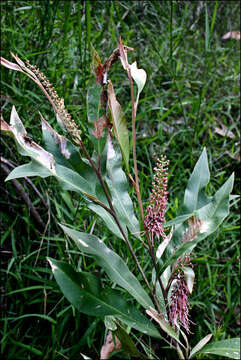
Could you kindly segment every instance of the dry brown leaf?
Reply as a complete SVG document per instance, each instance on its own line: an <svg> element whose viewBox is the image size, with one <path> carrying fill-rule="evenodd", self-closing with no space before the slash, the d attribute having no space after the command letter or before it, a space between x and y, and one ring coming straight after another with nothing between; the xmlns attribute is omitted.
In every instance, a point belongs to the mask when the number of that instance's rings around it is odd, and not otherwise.
<svg viewBox="0 0 241 360"><path fill-rule="evenodd" d="M107 126L107 119L105 115L101 116L103 117L98 118L100 119L94 121L94 131L93 129L92 134L96 137L94 138L100 139L98 138L104 137L104 130Z"/></svg>
<svg viewBox="0 0 241 360"><path fill-rule="evenodd" d="M115 336L115 344L114 344L112 332L110 330L107 335L105 343L102 347L101 349L100 358L101 360L105 360L108 359L108 358L113 351L118 350L121 348L121 343L119 339Z"/></svg>
<svg viewBox="0 0 241 360"><path fill-rule="evenodd" d="M238 151L234 154L230 153L232 152L226 151L225 153L231 158L234 160L238 161L239 163L240 161L240 151Z"/></svg>
<svg viewBox="0 0 241 360"><path fill-rule="evenodd" d="M228 39L232 38L233 39L240 40L240 31L233 31L229 32L224 35L223 35L222 39Z"/></svg>
<svg viewBox="0 0 241 360"><path fill-rule="evenodd" d="M227 130L227 128L224 124L222 128L215 127L215 133L219 134L219 135L233 139L235 138L235 136L231 130Z"/></svg>

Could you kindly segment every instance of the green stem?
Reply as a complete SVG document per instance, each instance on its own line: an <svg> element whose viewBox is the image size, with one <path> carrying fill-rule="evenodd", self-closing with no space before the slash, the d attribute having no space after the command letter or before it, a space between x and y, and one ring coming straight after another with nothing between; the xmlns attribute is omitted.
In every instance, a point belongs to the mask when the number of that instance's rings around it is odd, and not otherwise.
<svg viewBox="0 0 241 360"><path fill-rule="evenodd" d="M133 82L129 66L128 65L127 70L127 71L130 83L131 91L132 111L132 138L133 158L134 163L135 181L135 189L137 194L137 198L140 209L142 220L144 225L144 214L139 185L138 169L137 165L136 146L136 106L134 96L134 91Z"/></svg>
<svg viewBox="0 0 241 360"><path fill-rule="evenodd" d="M153 291L149 283L141 266L129 241L120 223L112 204L112 202L109 194L103 179L100 168L96 167L87 150L81 140L80 139L79 144L81 148L87 157L87 158L95 172L99 180L104 191L110 208L106 207L105 208L113 217L122 234L128 248L140 272L142 276L142 277L146 284L156 305L158 310L160 309L159 304Z"/></svg>

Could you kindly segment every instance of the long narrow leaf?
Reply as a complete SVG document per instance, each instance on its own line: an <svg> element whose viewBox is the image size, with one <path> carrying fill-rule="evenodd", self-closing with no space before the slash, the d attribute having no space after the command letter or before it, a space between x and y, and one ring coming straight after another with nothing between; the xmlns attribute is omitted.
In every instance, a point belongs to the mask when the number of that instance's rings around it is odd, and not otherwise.
<svg viewBox="0 0 241 360"><path fill-rule="evenodd" d="M93 235L80 232L74 230L66 227L67 226L60 225L64 231L70 238L74 240L79 249L85 253L91 255L96 261L106 272L110 279L125 289L146 309L153 305L152 301L134 275L130 271L125 263L116 253L111 250L99 239Z"/></svg>
<svg viewBox="0 0 241 360"><path fill-rule="evenodd" d="M107 164L107 174L106 181L109 187L112 197L113 205L117 213L122 226L126 233L127 234L126 226L131 233L137 237L139 237L139 224L134 212L133 205L130 197L128 193L128 184L126 176L121 167L121 154L119 150L114 148L112 144L111 139L108 139Z"/></svg>
<svg viewBox="0 0 241 360"><path fill-rule="evenodd" d="M146 310L146 313L158 323L164 332L165 332L171 337L177 341L183 348L184 346L179 339L178 335L175 331L165 319L152 308L148 309L150 310Z"/></svg>
<svg viewBox="0 0 241 360"><path fill-rule="evenodd" d="M213 197L211 201L205 206L199 209L196 213L196 218L200 220L200 227L194 240L185 242L180 246L177 249L165 262L160 269L159 276L165 271L166 267L173 263L177 258L181 256L185 253L190 253L194 248L198 242L204 239L215 231L229 214L230 200L230 195L233 187L234 177L233 173L228 179L216 193Z"/></svg>
<svg viewBox="0 0 241 360"><path fill-rule="evenodd" d="M191 350L189 357L190 360L198 351L199 351L208 343L213 335L211 334L209 334L206 336L197 343L195 347Z"/></svg>
<svg viewBox="0 0 241 360"><path fill-rule="evenodd" d="M226 358L236 359L240 359L240 338L234 338L230 339L213 342L203 347L200 351L196 352L196 356L198 354L212 354L216 355L223 356Z"/></svg>
<svg viewBox="0 0 241 360"><path fill-rule="evenodd" d="M56 163L54 156L37 144L29 137L28 137L25 129L20 119L14 106L13 106L11 114L11 129L16 141L20 153L24 156L28 156L32 158L31 162L16 168L10 173L6 180L22 177L31 176L42 176L40 177L54 176L62 185L65 189L77 192L87 197L91 200L94 201L102 206L104 204L96 197L95 188L95 182L91 183L90 178L86 179L70 168ZM65 151L65 157L69 153Z"/></svg>
<svg viewBox="0 0 241 360"><path fill-rule="evenodd" d="M154 337L160 338L160 334L151 322L125 300L120 292L110 288L106 289L102 287L99 279L90 273L76 272L69 264L49 258L48 259L50 264L55 278L62 291L65 296L79 311L88 315L97 316L115 315L119 319L128 325L142 332Z"/></svg>
<svg viewBox="0 0 241 360"><path fill-rule="evenodd" d="M108 101L113 121L113 124L115 135L121 149L123 157L127 170L129 171L129 138L127 126L124 114L119 103L116 98L114 91L113 85L112 85L111 81L109 81L108 86Z"/></svg>

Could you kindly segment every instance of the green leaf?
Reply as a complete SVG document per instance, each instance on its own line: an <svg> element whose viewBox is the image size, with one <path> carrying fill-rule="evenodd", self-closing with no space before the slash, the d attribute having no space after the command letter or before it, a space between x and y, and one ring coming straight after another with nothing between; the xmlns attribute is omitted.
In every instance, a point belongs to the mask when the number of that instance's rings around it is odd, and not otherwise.
<svg viewBox="0 0 241 360"><path fill-rule="evenodd" d="M88 208L90 209L99 215L105 223L106 225L112 233L123 240L124 240L124 238L119 228L114 220L114 219L110 213L108 212L102 207L94 203L90 203L89 205L88 203Z"/></svg>
<svg viewBox="0 0 241 360"><path fill-rule="evenodd" d="M106 316L105 316L104 320L105 326L107 329L112 331L117 330L117 325L115 321L115 317L110 315Z"/></svg>
<svg viewBox="0 0 241 360"><path fill-rule="evenodd" d="M205 193L205 189L210 180L210 175L206 150L206 148L204 148L198 160L188 181L184 196L183 204L181 208L177 218L174 219L166 224L168 226L176 224L173 236L173 243L178 246L181 242L182 234L185 230L184 221L193 216L195 211L204 206L211 201L211 198L207 197Z"/></svg>
<svg viewBox="0 0 241 360"><path fill-rule="evenodd" d="M230 201L230 195L233 188L234 178L234 172L223 185L216 193L211 201L205 206L201 208L197 211L197 216L201 219L205 221L206 230L203 228L202 232L210 234L218 228L218 227L229 213Z"/></svg>
<svg viewBox="0 0 241 360"><path fill-rule="evenodd" d="M233 173L212 198L207 198L203 192L204 186L210 176L203 176L201 181L198 180L198 186L192 186L194 193L194 199L196 199L196 207L193 212L193 217L188 220L188 226L181 224L176 226L173 237L175 242L179 244L182 243L176 250L171 253L167 246L169 253L167 251L165 260L160 269L159 276L165 271L166 267L170 265L176 261L178 257L182 256L185 253L190 253L194 248L198 242L204 239L217 230L217 229L228 215L229 213L230 201L231 197L230 195L233 187L234 177ZM203 152L199 161L199 166L194 168L200 170L200 164L204 164L203 166L208 172L206 165L206 157L205 152ZM189 196L188 192L185 192L186 196L186 205L190 196ZM200 194L195 197L197 190ZM194 208L189 207L189 212ZM200 207L202 203L204 206ZM205 204L207 200L209 202Z"/></svg>
<svg viewBox="0 0 241 360"><path fill-rule="evenodd" d="M52 324L56 324L56 321L52 318L46 315L42 314L25 314L18 317L14 317L13 319L10 320L15 321L22 319L23 318L35 317L40 318L44 320L46 320L52 323Z"/></svg>
<svg viewBox="0 0 241 360"><path fill-rule="evenodd" d="M98 203L103 206L103 202L97 199L95 189L96 185L95 181L90 181L95 178L92 173L87 171L86 179L70 168L56 163L53 155L45 150L28 137L25 129L18 115L14 106L13 105L11 116L11 127L20 153L24 156L28 156L32 158L31 162L14 169L8 176L6 180L28 176L42 176L40 177L54 176L62 185L64 189L75 191ZM62 148L62 153L64 152L66 156L69 150L65 148L65 152ZM82 167L86 169L87 165L82 162ZM57 138L57 133L55 135Z"/></svg>
<svg viewBox="0 0 241 360"><path fill-rule="evenodd" d="M67 226L60 225L63 230L70 238L74 240L79 249L85 253L92 256L95 260L105 271L111 280L129 292L144 308L148 308L153 305L152 301L134 275L131 273L126 264L118 255L107 247L100 239L93 235L80 232L74 230L66 227Z"/></svg>
<svg viewBox="0 0 241 360"><path fill-rule="evenodd" d="M116 324L117 328L113 333L117 336L121 343L121 346L124 352L129 355L133 357L137 357L139 359L143 359L147 358L147 357L139 352L135 344L128 333L118 324Z"/></svg>
<svg viewBox="0 0 241 360"><path fill-rule="evenodd" d="M93 185L88 182L76 172L69 168L56 164L55 166L56 170L56 174L55 176L59 182L60 182L64 189L79 192L77 193L83 194L90 198L91 199L95 199L95 189L90 185Z"/></svg>
<svg viewBox="0 0 241 360"><path fill-rule="evenodd" d="M196 219L200 219L200 225L197 231L196 237L191 241L184 242L165 262L162 266L160 270L159 277L166 268L166 267L170 265L185 253L190 253L194 249L198 242L204 239L215 231L220 226L224 219L228 216L229 212L230 200L230 194L232 190L233 186L234 178L234 174L232 174L219 190L216 193L213 197L210 203L203 207L199 209L196 213Z"/></svg>
<svg viewBox="0 0 241 360"><path fill-rule="evenodd" d="M107 127L106 120L104 112L101 108L101 98L102 88L96 81L92 81L89 86L87 96L87 113L89 128L89 132L91 140L93 143L98 154L102 154L104 148L106 143L107 135L107 130L106 132Z"/></svg>
<svg viewBox="0 0 241 360"><path fill-rule="evenodd" d="M89 273L76 272L69 264L49 258L48 259L51 266L54 276L64 295L77 310L88 315L97 316L115 315L120 320L126 324L144 333L154 337L160 338L160 334L151 322L146 318L136 309L125 300L120 292L110 288L106 289L101 286L100 279Z"/></svg>
<svg viewBox="0 0 241 360"><path fill-rule="evenodd" d="M113 125L115 136L119 144L127 171L129 172L129 139L128 130L125 117L121 107L115 96L113 85L112 84L110 80L108 83L108 102L111 112L113 123Z"/></svg>
<svg viewBox="0 0 241 360"><path fill-rule="evenodd" d="M164 317L159 314L152 308L151 308L147 310L146 309L146 313L158 323L164 332L165 332L171 337L177 341L183 348L184 346L179 339L178 335L175 331L170 325L164 318Z"/></svg>
<svg viewBox="0 0 241 360"><path fill-rule="evenodd" d="M34 142L31 138L28 137L25 129L18 115L14 106L12 108L10 121L12 132L14 135L20 153L24 156L28 156L30 157L45 168L46 168L50 175L54 175L55 173L54 159L52 155L46 151L40 146Z"/></svg>
<svg viewBox="0 0 241 360"><path fill-rule="evenodd" d="M209 170L208 163L206 148L204 148L200 157L194 168L194 169L189 179L185 192L183 206L183 213L193 213L193 211L198 209L202 207L207 204L211 200L206 196L205 189L210 180L210 174Z"/></svg>
<svg viewBox="0 0 241 360"><path fill-rule="evenodd" d="M122 226L127 236L127 227L132 234L139 238L139 234L140 230L139 227L139 223L135 216L132 202L130 197L128 193L128 184L126 176L121 167L121 155L119 150L114 148L112 144L111 139L108 139L107 162L107 174L106 181L110 190L112 197L112 202Z"/></svg>
<svg viewBox="0 0 241 360"><path fill-rule="evenodd" d="M161 312L162 312L163 316L166 316L166 310L165 303L161 287L159 281L157 281L156 276L156 272L154 268L152 270L152 284L155 286L156 290L156 297L157 297ZM164 280L167 280L163 278L166 274L165 271L162 275L161 280L165 289L166 285L167 287L167 282Z"/></svg>
<svg viewBox="0 0 241 360"><path fill-rule="evenodd" d="M187 214L178 216L174 218L174 219L167 222L166 222L164 226L167 227L174 225L177 225L182 224L192 216L193 216L194 213L189 213Z"/></svg>
<svg viewBox="0 0 241 360"><path fill-rule="evenodd" d="M12 170L5 180L6 181L10 180L24 177L39 176L43 178L47 177L52 175L48 169L44 168L44 167L34 160L33 159L30 163L19 166Z"/></svg>
<svg viewBox="0 0 241 360"><path fill-rule="evenodd" d="M87 160L85 161L81 158L79 150L67 139L63 136L58 134L46 121L40 113L42 124L42 129L43 137L47 151L52 154L56 163L63 166L67 167L77 172L87 181L88 181L92 188L94 189L98 181L95 173L91 166L89 165Z"/></svg>
<svg viewBox="0 0 241 360"><path fill-rule="evenodd" d="M189 358L190 359L199 351L207 344L213 335L211 334L209 334L206 336L198 342L196 346L192 349L190 353Z"/></svg>
<svg viewBox="0 0 241 360"><path fill-rule="evenodd" d="M240 359L240 338L232 338L230 339L213 342L203 347L200 351L196 352L196 354L212 354L216 355L223 356L226 358L236 359Z"/></svg>
<svg viewBox="0 0 241 360"><path fill-rule="evenodd" d="M79 151L68 139L63 136L58 134L48 123L40 113L42 125L42 129L43 139L45 143L46 150L54 156L55 162L63 166L71 168L73 170L80 172L82 168L78 165L82 162Z"/></svg>

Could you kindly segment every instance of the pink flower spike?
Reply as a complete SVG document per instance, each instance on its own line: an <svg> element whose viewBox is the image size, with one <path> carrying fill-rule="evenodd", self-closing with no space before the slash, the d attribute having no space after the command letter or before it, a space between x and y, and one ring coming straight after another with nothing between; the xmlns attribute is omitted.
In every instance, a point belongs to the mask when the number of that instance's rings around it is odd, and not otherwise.
<svg viewBox="0 0 241 360"><path fill-rule="evenodd" d="M164 231L165 216L166 206L168 198L167 183L168 179L167 174L168 176L168 166L169 162L164 155L159 159L157 161L157 165L154 169L155 172L154 177L152 184L153 188L150 197L150 201L149 199L150 204L147 208L147 213L145 217L144 223L146 228L151 234L152 239L153 241L154 233L158 237L166 238Z"/></svg>

